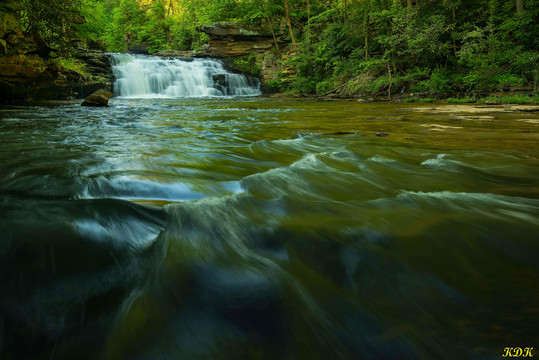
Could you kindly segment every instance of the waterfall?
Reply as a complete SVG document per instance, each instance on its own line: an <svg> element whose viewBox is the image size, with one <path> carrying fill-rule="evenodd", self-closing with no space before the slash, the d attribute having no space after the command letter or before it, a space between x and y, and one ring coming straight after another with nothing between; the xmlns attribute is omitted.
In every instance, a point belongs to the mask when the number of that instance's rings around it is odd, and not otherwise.
<svg viewBox="0 0 539 360"><path fill-rule="evenodd" d="M168 97L172 98L193 97L255 96L260 95L260 81L253 77L231 73L224 68L221 62L213 59L174 59L139 55L117 54L112 54L112 69L115 77L114 92L115 96L136 98L147 97Z"/></svg>

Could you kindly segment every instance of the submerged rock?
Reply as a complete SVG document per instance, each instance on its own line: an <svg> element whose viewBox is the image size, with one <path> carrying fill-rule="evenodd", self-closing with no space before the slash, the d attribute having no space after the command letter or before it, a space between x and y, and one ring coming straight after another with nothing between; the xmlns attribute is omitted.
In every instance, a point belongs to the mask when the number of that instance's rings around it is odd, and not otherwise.
<svg viewBox="0 0 539 360"><path fill-rule="evenodd" d="M113 97L115 95L113 93L107 90L103 89L99 89L86 98L82 105L83 106L105 107L109 105L108 104L109 99Z"/></svg>

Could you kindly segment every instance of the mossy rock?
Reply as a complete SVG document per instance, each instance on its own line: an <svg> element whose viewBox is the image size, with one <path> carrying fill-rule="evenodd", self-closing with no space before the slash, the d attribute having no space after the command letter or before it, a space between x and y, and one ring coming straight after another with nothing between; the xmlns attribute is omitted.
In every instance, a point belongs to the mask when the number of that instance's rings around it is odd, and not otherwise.
<svg viewBox="0 0 539 360"><path fill-rule="evenodd" d="M110 98L112 98L114 94L111 92L107 90L103 89L99 89L85 99L85 100L82 104L82 106L98 107L104 107L108 106L108 102Z"/></svg>

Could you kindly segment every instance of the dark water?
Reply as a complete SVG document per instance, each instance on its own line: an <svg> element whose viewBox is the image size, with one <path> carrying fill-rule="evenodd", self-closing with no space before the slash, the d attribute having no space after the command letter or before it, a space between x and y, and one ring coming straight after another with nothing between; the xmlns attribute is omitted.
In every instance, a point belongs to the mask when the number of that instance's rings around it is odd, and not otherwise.
<svg viewBox="0 0 539 360"><path fill-rule="evenodd" d="M261 99L113 100L107 109L82 108L76 103L0 108L0 358L10 359L500 359L505 347L539 347L539 154L537 113L422 107L400 104L370 104Z"/></svg>

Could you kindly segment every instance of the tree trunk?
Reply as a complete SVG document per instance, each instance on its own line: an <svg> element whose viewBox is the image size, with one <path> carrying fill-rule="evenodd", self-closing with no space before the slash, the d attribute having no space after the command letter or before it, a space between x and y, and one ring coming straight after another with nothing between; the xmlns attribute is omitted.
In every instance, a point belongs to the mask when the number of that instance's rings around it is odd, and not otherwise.
<svg viewBox="0 0 539 360"><path fill-rule="evenodd" d="M412 0L407 0L407 6L410 10L411 9L413 5L412 4Z"/></svg>
<svg viewBox="0 0 539 360"><path fill-rule="evenodd" d="M366 15L365 20L365 59L368 60L369 56L369 15Z"/></svg>
<svg viewBox="0 0 539 360"><path fill-rule="evenodd" d="M452 14L453 22L456 29L456 9L454 3L452 5ZM453 36L453 53L456 58L457 55L457 47L455 38Z"/></svg>
<svg viewBox="0 0 539 360"><path fill-rule="evenodd" d="M272 35L277 52L278 51L280 50L279 47L277 39L274 31L274 27L272 22L270 21L268 16L266 14L266 17L270 25L270 27Z"/></svg>
<svg viewBox="0 0 539 360"><path fill-rule="evenodd" d="M296 41L293 30L290 18L289 12L289 8L287 0L284 0L285 12L287 24L289 28L290 33L292 42L294 46L296 45Z"/></svg>
<svg viewBox="0 0 539 360"><path fill-rule="evenodd" d="M307 0L307 14L308 18L307 27L307 37L310 44L310 25L311 13L311 9L310 0Z"/></svg>
<svg viewBox="0 0 539 360"><path fill-rule="evenodd" d="M389 78L388 95L388 100L391 101L391 93L392 81L392 77L391 68L389 63L387 63L387 66Z"/></svg>
<svg viewBox="0 0 539 360"><path fill-rule="evenodd" d="M524 12L524 0L516 0L516 3L517 13L520 14Z"/></svg>
<svg viewBox="0 0 539 360"><path fill-rule="evenodd" d="M263 2L259 2L259 6L261 11L264 15L265 18L269 25L272 35L276 49L279 51L279 47L277 39L275 33L274 28L274 24L272 20L270 18L263 4Z"/></svg>

